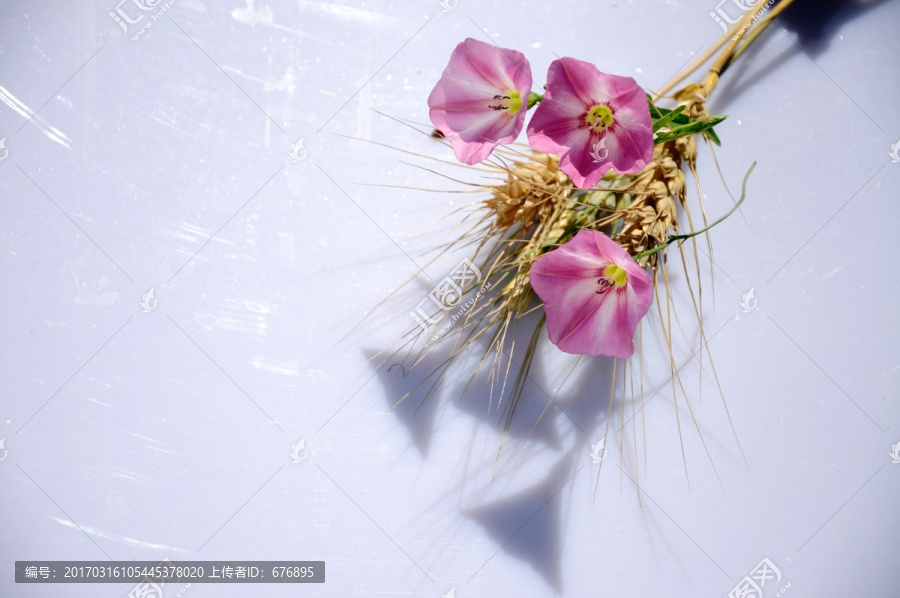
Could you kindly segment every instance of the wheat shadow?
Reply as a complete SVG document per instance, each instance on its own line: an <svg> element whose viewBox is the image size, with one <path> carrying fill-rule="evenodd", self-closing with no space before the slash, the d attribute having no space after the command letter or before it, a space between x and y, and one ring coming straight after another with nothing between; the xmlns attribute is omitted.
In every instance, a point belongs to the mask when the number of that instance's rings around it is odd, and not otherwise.
<svg viewBox="0 0 900 598"><path fill-rule="evenodd" d="M549 398L529 380L511 416L507 421L510 389L519 368L513 364L510 368L509 381L504 389L502 380L493 379L489 366L483 367L472 378L471 373L452 369L438 380L445 356L434 353L425 357L411 368L397 360L377 365L377 375L383 389L387 409L407 431L411 442L423 457L428 456L438 411L444 396L456 397L447 402L464 415L487 427L497 430L498 436L504 435L511 439L528 439L543 444L546 448L560 449L560 439L554 417L541 417ZM378 351L369 348L364 352L372 362L379 358Z"/></svg>
<svg viewBox="0 0 900 598"><path fill-rule="evenodd" d="M798 40L791 51L782 52L761 67L755 67L754 74L747 74L765 50L762 43L757 43L750 47L742 58L729 68L714 100L715 110L721 112L745 91L754 86L802 52L814 59L828 50L831 42L840 26L862 16L888 0L797 0L779 16L774 26L762 36L773 36L779 33L779 25L797 34ZM794 99L785 89L783 97L769 95L772 105L786 104Z"/></svg>
<svg viewBox="0 0 900 598"><path fill-rule="evenodd" d="M827 50L839 27L865 14L888 0L796 0L780 17L781 23L799 35L799 42L807 53L816 56Z"/></svg>
<svg viewBox="0 0 900 598"><path fill-rule="evenodd" d="M560 436L556 419L552 417L542 417L549 397L530 379L526 380L522 394L518 397L515 407L510 418L510 398L511 385L520 368L513 364L510 369L505 389L501 380L492 384L490 372L486 370L478 373L472 384L465 393L458 392L463 390L462 385L456 385L452 390L458 397L452 403L461 413L497 431L498 437L503 434L510 439L530 441L543 444L545 448L560 449Z"/></svg>

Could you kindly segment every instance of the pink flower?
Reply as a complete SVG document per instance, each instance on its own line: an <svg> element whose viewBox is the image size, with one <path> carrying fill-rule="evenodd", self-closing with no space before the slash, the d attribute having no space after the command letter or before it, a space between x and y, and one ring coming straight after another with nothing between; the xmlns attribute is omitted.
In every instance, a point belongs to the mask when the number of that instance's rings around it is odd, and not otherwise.
<svg viewBox="0 0 900 598"><path fill-rule="evenodd" d="M533 289L544 302L550 340L565 353L603 355L623 359L630 357L634 351L633 336L638 322L647 312L653 300L652 281L650 275L634 261L628 253L606 235L594 230L582 229L566 244L541 256L531 265L530 282Z"/></svg>
<svg viewBox="0 0 900 598"><path fill-rule="evenodd" d="M561 168L579 188L592 188L612 167L620 174L640 172L652 158L654 144L651 118L646 94L632 78L601 73L594 65L573 58L566 57L553 61L549 69L546 93L529 124L527 133L531 146L537 150L561 156Z"/></svg>
<svg viewBox="0 0 900 598"><path fill-rule="evenodd" d="M532 81L530 66L523 54L513 50L499 48L488 43L468 38L455 48L441 78L428 98L431 119L436 128L451 141L457 160L470 165L484 160L498 144L505 144L513 142L523 128Z"/></svg>

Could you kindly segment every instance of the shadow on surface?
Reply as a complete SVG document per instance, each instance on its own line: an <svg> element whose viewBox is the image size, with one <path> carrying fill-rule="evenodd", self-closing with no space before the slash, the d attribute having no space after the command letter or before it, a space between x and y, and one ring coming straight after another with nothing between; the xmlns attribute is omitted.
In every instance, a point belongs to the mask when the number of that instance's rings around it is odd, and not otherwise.
<svg viewBox="0 0 900 598"><path fill-rule="evenodd" d="M863 15L880 4L884 4L888 0L796 0L779 18L779 24L798 34L799 42L807 53L817 55L827 50L839 27L844 24Z"/></svg>
<svg viewBox="0 0 900 598"><path fill-rule="evenodd" d="M423 380L433 368L425 364L410 371L398 363L391 362L382 366L375 365L378 369L378 379L383 387L387 410L405 427L414 446L425 459L428 455L433 434L439 396L427 396L432 383ZM363 352L371 363L376 364L380 358L378 349L368 349Z"/></svg>
<svg viewBox="0 0 900 598"><path fill-rule="evenodd" d="M719 91L714 98L715 112L722 112L736 98L795 57L801 51L813 59L827 51L840 26L864 15L888 0L796 0L775 22L762 36L767 37L782 35L781 27L796 35L797 41L792 51L784 51L764 65L757 68L753 75L746 74L764 50L764 42L759 40L725 72ZM776 104L790 102L792 98L786 93L784 98L772 97L769 102Z"/></svg>
<svg viewBox="0 0 900 598"><path fill-rule="evenodd" d="M561 559L562 543L560 521L562 516L561 501L557 493L572 476L573 458L569 456L562 459L554 466L542 482L506 498L471 509L462 509L463 514L479 523L496 542L510 555L521 559L530 564L556 592L562 592Z"/></svg>
<svg viewBox="0 0 900 598"><path fill-rule="evenodd" d="M549 451L560 456L545 474L533 471L534 461L526 459L493 472L486 488L469 492L463 503L477 507L460 508L459 513L479 523L497 543L497 548L526 562L538 572L555 591L561 591L562 499L557 495L580 466L586 463L592 443L602 438L608 408L613 359L585 357L563 386L553 404L551 398L553 385L562 384L568 370L561 375L537 355L523 392L510 421L502 454L541 455ZM491 379L489 363L471 377L477 359L450 370L432 390L437 375L431 375L444 361L451 342L426 356L411 369L400 364L402 354L392 359L372 348L365 351L383 389L387 418L394 418L406 428L411 442L425 459L431 447L439 410L451 407L472 420L476 430L489 430L496 435L498 450L501 446L510 392L521 361L517 351L501 401L499 395L503 380ZM541 482L499 498L491 491L501 479L503 484L520 474L540 477ZM613 410L621 409L621 398L613 401ZM483 347L472 349L480 358Z"/></svg>

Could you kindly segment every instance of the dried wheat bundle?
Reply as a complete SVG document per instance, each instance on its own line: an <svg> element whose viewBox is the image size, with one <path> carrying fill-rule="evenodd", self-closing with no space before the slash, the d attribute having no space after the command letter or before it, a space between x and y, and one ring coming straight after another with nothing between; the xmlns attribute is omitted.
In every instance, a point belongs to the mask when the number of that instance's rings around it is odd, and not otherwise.
<svg viewBox="0 0 900 598"><path fill-rule="evenodd" d="M714 127L726 117L711 116L706 104L724 71L792 0L783 0L763 18L763 8L750 11L708 51L654 95L648 95L630 78L602 73L589 63L565 56L551 64L543 94L533 93L530 67L523 54L469 38L458 45L428 101L434 129L420 131L453 149L458 161L479 174L479 182L463 181L485 198L472 205L473 224L444 250L469 246L472 254L431 293L434 309L411 314L419 325L379 355L385 365L405 350L404 366L414 367L439 346L449 343L448 355L426 381L434 386L470 351L481 352L476 367L468 373L469 383L486 363L492 380L489 404L503 409L509 427L545 327L551 342L564 352L579 355L603 355L614 358L613 386L617 364L635 354L635 329L655 301L670 357L674 384L681 385L672 352L672 301L668 286L668 250L677 248L687 278L686 240L696 272L696 288L688 288L704 346L696 239L732 213L744 199L749 171L744 179L740 198L723 216L709 223L698 182L694 208L702 216L695 222L686 183L686 171L697 181L697 142L720 145ZM524 359L513 380L508 380L519 325L528 321L532 327ZM714 55L716 60L698 83L679 84ZM515 143L530 109L536 109L527 126L528 146Z"/></svg>

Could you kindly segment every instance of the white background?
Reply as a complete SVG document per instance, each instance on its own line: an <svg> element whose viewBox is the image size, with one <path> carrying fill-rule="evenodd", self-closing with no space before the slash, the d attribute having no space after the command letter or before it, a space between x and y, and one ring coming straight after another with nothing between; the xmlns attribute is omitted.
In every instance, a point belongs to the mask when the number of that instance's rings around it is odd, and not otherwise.
<svg viewBox="0 0 900 598"><path fill-rule="evenodd" d="M897 594L900 470L889 454L900 439L900 363L896 309L900 168L888 154L900 137L899 2L815 3L779 22L723 79L710 108L731 117L719 127L721 180L708 151L701 152L701 184L712 217L731 206L721 179L735 192L751 161L758 160L743 209L713 231L715 266L701 253L704 329L745 460L732 433L705 354L692 359L701 339L680 266L671 268L681 327L674 352L682 383L676 419L670 370L654 308L645 325L645 369L619 373L602 470L588 454L605 430L612 361L587 359L563 386L574 361L544 341L499 460L501 416L483 371L464 395L465 363L419 408L423 392L389 410L437 362L424 362L407 377L367 360L415 326L408 313L467 252L432 260L428 251L451 238L465 214L453 211L482 196L395 189L371 184L448 190L461 187L422 169L429 161L347 136L448 159L450 151L384 115L427 123L426 99L455 45L471 35L527 54L538 86L555 56L575 56L654 90L720 34L711 2L454 2L452 11L431 2L277 2L176 0L136 41L130 38L152 18L128 1L121 10L146 17L124 33L111 16L116 2L5 2L0 9L0 138L0 206L2 339L0 430L7 453L0 465L0 596L127 596L131 585L14 585L15 560L307 559L327 562L325 585L193 585L184 595L201 596L474 596L725 596L766 557L781 570L763 595L838 596L888 597ZM621 388L622 379L643 387L645 408ZM745 314L739 301L753 287L758 309ZM139 302L152 287L158 304L146 314ZM530 435L537 416L556 392L556 402ZM290 451L303 438L306 450L295 464ZM456 176L475 181L479 173L447 167ZM410 278L411 282L373 313L372 309Z"/></svg>

